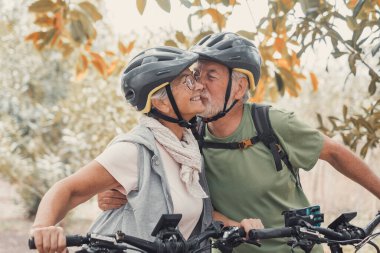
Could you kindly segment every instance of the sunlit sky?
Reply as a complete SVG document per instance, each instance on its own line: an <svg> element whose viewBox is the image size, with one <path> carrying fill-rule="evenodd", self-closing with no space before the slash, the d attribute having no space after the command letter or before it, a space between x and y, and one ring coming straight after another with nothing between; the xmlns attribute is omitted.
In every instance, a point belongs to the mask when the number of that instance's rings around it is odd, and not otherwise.
<svg viewBox="0 0 380 253"><path fill-rule="evenodd" d="M181 31L186 35L189 31L188 23L187 19L190 13L195 10L189 9L182 5L180 0L171 0L171 11L168 13L161 9L155 0L148 0L143 15L138 12L136 5L136 0L104 0L105 8L104 17L112 27L112 30L119 36L127 35L133 31L142 31L147 28L151 31L160 31L162 28L165 32L171 29ZM227 21L224 31L234 31L245 30L251 32L255 30L261 18L267 14L268 10L268 4L267 0L241 0L240 5L236 5L232 14ZM200 19L193 17L192 24L194 30L199 30L201 25ZM323 50L318 53L320 59L323 54L323 61L325 61L329 50ZM207 23L212 23L211 17L209 16L202 20ZM206 0L201 0L205 8L208 6ZM347 11L346 6L341 6L340 10ZM224 8L224 6L218 4L218 8ZM344 4L340 2L336 4Z"/></svg>
<svg viewBox="0 0 380 253"><path fill-rule="evenodd" d="M143 15L140 15L137 9L135 0L105 0L106 10L105 15L112 25L115 32L122 35L127 34L133 30L138 31L147 27L151 30L158 30L161 28L173 28L176 30L182 31L186 34L189 29L187 22L187 18L190 12L190 10L181 4L179 0L171 0L171 12L167 13L159 7L155 0L148 0ZM232 15L228 20L225 30L237 31L242 30L252 31L257 25L261 17L265 15L268 10L267 1L263 0L248 0L244 1L241 1L241 5L236 6ZM200 24L194 17L193 22L193 28L198 28ZM253 14L251 17L249 9Z"/></svg>

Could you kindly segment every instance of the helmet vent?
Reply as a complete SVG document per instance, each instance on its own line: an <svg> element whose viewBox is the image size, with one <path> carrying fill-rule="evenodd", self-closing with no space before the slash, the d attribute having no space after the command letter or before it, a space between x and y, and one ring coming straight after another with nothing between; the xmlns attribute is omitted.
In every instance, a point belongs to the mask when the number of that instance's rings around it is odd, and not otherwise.
<svg viewBox="0 0 380 253"><path fill-rule="evenodd" d="M135 96L135 94L134 90L130 89L126 92L125 97L128 101L134 100Z"/></svg>
<svg viewBox="0 0 380 253"><path fill-rule="evenodd" d="M158 60L158 58L154 56L149 56L145 58L144 58L141 63L141 65L147 64L148 63L157 62Z"/></svg>
<svg viewBox="0 0 380 253"><path fill-rule="evenodd" d="M223 36L224 38L223 34L221 34L215 38L211 40L207 46L210 47L214 46L214 45L223 40Z"/></svg>
<svg viewBox="0 0 380 253"><path fill-rule="evenodd" d="M163 70L156 73L157 76L169 73L170 71L168 68L167 70Z"/></svg>
<svg viewBox="0 0 380 253"><path fill-rule="evenodd" d="M228 59L232 60L241 60L241 56L237 55L238 56L233 56Z"/></svg>

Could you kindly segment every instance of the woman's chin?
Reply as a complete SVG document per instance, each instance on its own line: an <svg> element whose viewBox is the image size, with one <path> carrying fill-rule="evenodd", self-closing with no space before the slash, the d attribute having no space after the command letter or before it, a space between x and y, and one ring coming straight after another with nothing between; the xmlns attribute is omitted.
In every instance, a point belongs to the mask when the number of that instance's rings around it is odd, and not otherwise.
<svg viewBox="0 0 380 253"><path fill-rule="evenodd" d="M206 108L202 103L198 108L197 106L197 111L194 113L197 115L199 115L203 113L206 109Z"/></svg>

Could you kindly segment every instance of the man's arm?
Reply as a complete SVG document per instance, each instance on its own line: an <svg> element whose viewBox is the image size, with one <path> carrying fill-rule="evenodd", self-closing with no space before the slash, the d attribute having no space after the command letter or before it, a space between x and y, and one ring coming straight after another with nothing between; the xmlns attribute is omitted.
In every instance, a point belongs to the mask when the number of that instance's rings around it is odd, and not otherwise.
<svg viewBox="0 0 380 253"><path fill-rule="evenodd" d="M338 171L349 178L361 185L376 196L380 200L380 179L359 157L342 145L334 141L325 135L324 139L324 143L319 158L328 162Z"/></svg>
<svg viewBox="0 0 380 253"><path fill-rule="evenodd" d="M124 205L128 202L127 197L123 194L116 190L109 190L102 192L97 195L98 205L99 208L104 211L112 209L115 209L119 208Z"/></svg>

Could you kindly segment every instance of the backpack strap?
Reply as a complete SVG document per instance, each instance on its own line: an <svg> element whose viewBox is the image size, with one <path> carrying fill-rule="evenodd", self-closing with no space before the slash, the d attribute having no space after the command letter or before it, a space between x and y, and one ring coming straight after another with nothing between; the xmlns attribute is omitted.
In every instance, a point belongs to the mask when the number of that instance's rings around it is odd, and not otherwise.
<svg viewBox="0 0 380 253"><path fill-rule="evenodd" d="M300 181L299 174L295 172L295 171L289 160L288 156L286 152L283 148L271 125L269 115L269 105L252 104L251 113L254 124L257 131L257 136L252 137L248 139L237 142L230 142L224 143L208 141L204 140L205 133L206 123L202 121L198 123L198 129L193 129L193 133L197 140L200 149L202 154L203 148L222 149L244 149L249 147L259 142L261 142L269 149L273 156L277 172L282 170L282 165L281 161L283 161L292 174L296 180L296 185L302 188Z"/></svg>
<svg viewBox="0 0 380 253"><path fill-rule="evenodd" d="M301 188L300 178L298 173L296 173L292 165L289 160L288 156L286 152L283 148L277 136L272 127L269 116L269 110L270 106L267 105L253 104L251 110L253 120L259 139L271 152L275 162L276 170L278 171L282 170L282 165L281 161L283 161L292 174L296 180L296 184Z"/></svg>
<svg viewBox="0 0 380 253"><path fill-rule="evenodd" d="M260 140L271 152L274 158L276 169L278 171L282 170L281 158L278 150L282 150L281 145L280 147L279 141L272 128L269 117L269 110L270 106L253 104L251 110L251 112L254 124L257 131L258 136Z"/></svg>
<svg viewBox="0 0 380 253"><path fill-rule="evenodd" d="M205 131L207 123L201 120L198 124L198 129L196 129L196 132L193 128L193 134L197 140L198 142L199 147L202 153L203 148L224 149L244 149L249 147L259 142L260 140L258 136L255 136L251 138L238 142L218 143L220 142L204 141Z"/></svg>

